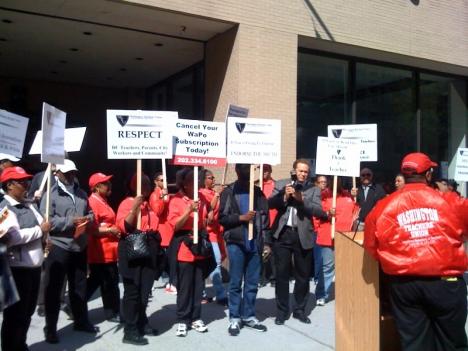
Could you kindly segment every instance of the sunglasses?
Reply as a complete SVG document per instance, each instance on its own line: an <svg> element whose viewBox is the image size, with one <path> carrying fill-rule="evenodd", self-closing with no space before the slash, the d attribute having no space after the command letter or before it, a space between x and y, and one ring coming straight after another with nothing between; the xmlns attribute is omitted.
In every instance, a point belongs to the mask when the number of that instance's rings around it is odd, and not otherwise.
<svg viewBox="0 0 468 351"><path fill-rule="evenodd" d="M24 187L30 186L29 185L31 181L27 179L23 179L21 180L13 180L13 182L21 185Z"/></svg>

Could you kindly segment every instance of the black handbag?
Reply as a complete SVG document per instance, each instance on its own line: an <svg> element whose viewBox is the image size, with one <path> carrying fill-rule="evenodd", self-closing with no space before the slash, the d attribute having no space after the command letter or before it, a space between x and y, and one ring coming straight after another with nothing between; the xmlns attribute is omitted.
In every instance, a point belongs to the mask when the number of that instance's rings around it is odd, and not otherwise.
<svg viewBox="0 0 468 351"><path fill-rule="evenodd" d="M184 238L184 242L190 250L193 255L207 258L213 256L213 252L211 243L208 238L208 233L204 230L200 230L198 237L198 242L196 245L193 241L193 234Z"/></svg>
<svg viewBox="0 0 468 351"><path fill-rule="evenodd" d="M129 262L136 260L147 259L151 257L151 252L150 247L148 241L148 233L138 230L133 231L135 232L129 234L125 237L127 258Z"/></svg>

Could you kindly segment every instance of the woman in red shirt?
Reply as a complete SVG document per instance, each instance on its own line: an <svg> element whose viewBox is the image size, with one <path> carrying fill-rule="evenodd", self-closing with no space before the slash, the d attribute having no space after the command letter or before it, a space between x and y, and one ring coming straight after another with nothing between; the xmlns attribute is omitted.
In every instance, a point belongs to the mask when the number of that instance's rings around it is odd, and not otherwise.
<svg viewBox="0 0 468 351"><path fill-rule="evenodd" d="M219 201L222 188L220 187L215 187L215 178L212 172L206 169L200 172L199 179L200 186L199 193L200 198L208 205L208 213L206 230L207 230L212 247L214 256L216 263L216 268L211 272L210 277L212 281L216 297L216 302L223 305L227 305L227 297L225 288L222 281L221 268L221 264L226 256L224 240L222 234L222 228L219 222Z"/></svg>
<svg viewBox="0 0 468 351"><path fill-rule="evenodd" d="M201 198L199 201L193 201L194 189L194 171L190 168L184 168L177 173L176 178L176 183L179 190L171 199L169 205L167 221L174 229L174 236L171 243L171 252L176 252L177 267L177 325L176 336L186 337L189 326L193 329L199 332L206 332L209 330L201 319L201 303L204 284L204 280L206 277L206 259L194 255L184 241L192 235L194 217L193 213L198 210L199 216L198 227L200 233L206 218L206 206Z"/></svg>
<svg viewBox="0 0 468 351"><path fill-rule="evenodd" d="M95 224L94 229L88 237L87 255L90 273L87 282L87 301L100 286L105 317L108 321L120 323L120 293L118 285L119 281L117 248L120 235L120 231L116 225L116 216L114 211L108 204L107 199L110 195L112 186L110 180L113 175L106 175L102 173L95 173L89 179L89 186L92 193L88 199L89 205L93 212Z"/></svg>
<svg viewBox="0 0 468 351"><path fill-rule="evenodd" d="M149 206L148 201L151 190L150 180L146 175L142 175L142 187L140 196L135 196L136 192L136 176L133 177L130 183L130 195L123 200L118 208L117 217L117 226L121 230L122 236L118 246L119 262L119 271L122 277L124 289L122 305L123 309L124 329L123 343L138 345L145 345L149 342L143 335L153 335L157 334L157 330L149 326L146 311L148 300L157 271L157 265L158 247L157 238L155 234L158 227L158 218ZM153 251L151 258L135 260L130 262L127 257L125 236L135 231L137 226L138 216L141 216L141 226L140 230L147 233L149 246Z"/></svg>

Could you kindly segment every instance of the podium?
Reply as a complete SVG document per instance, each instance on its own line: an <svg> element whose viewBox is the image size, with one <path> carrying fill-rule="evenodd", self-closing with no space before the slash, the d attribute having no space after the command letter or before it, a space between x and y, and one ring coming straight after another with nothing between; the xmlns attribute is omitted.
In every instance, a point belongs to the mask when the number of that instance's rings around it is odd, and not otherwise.
<svg viewBox="0 0 468 351"><path fill-rule="evenodd" d="M335 238L335 334L337 351L359 351L366 350L397 351L401 349L399 338L393 319L388 313L382 313L381 292L381 275L377 261L365 251L362 245L363 241L363 232L336 232Z"/></svg>

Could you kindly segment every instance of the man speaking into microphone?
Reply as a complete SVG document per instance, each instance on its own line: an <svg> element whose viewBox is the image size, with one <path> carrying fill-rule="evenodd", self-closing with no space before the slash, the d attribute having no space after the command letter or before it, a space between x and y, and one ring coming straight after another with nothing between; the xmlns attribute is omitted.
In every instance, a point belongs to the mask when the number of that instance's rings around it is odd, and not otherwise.
<svg viewBox="0 0 468 351"><path fill-rule="evenodd" d="M268 201L270 208L278 209L278 214L266 239L266 251L273 250L276 269L276 286L275 291L277 307L277 315L275 321L276 325L283 325L289 314L289 280L292 258L294 261L294 274L295 280L294 295L296 303L293 310L293 317L306 324L312 323L305 313L309 292L309 282L313 263L314 232L311 221L312 216L320 218L327 218L328 214L322 210L321 204L320 189L311 183L309 177L310 167L308 161L304 159L294 161L290 179L285 179L277 181L271 196Z"/></svg>

